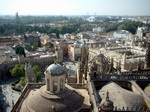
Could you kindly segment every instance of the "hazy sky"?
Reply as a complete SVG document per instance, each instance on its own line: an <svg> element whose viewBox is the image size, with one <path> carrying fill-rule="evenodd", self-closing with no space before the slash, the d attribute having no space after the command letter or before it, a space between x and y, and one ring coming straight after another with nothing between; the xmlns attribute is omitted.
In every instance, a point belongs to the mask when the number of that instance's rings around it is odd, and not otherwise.
<svg viewBox="0 0 150 112"><path fill-rule="evenodd" d="M150 15L150 0L0 0L0 15L13 15L18 11L19 14L22 15L33 15L31 14L38 15L87 15L85 14L94 15L95 13L98 15Z"/></svg>

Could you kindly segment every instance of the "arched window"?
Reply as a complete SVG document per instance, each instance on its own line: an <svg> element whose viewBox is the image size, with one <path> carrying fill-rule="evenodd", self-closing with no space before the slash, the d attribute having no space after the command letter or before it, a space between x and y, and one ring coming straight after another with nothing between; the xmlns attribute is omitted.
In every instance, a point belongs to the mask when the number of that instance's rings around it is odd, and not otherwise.
<svg viewBox="0 0 150 112"><path fill-rule="evenodd" d="M63 90L63 79L61 79L60 82L60 90Z"/></svg>
<svg viewBox="0 0 150 112"><path fill-rule="evenodd" d="M53 81L53 92L56 92L57 90L57 82L55 81Z"/></svg>

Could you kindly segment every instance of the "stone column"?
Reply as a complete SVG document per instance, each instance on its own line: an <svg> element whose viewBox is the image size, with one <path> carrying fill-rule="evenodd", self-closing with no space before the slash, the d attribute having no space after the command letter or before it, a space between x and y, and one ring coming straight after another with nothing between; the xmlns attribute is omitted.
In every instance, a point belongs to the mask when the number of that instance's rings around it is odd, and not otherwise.
<svg viewBox="0 0 150 112"><path fill-rule="evenodd" d="M50 89L50 85L49 80L50 79L46 78L46 90L49 91Z"/></svg>
<svg viewBox="0 0 150 112"><path fill-rule="evenodd" d="M63 82L62 89L65 89L65 77L63 77L63 81L62 84Z"/></svg>
<svg viewBox="0 0 150 112"><path fill-rule="evenodd" d="M53 80L50 80L50 91L53 92Z"/></svg>
<svg viewBox="0 0 150 112"><path fill-rule="evenodd" d="M126 54L124 54L123 57L123 64L125 67L126 59Z"/></svg>
<svg viewBox="0 0 150 112"><path fill-rule="evenodd" d="M61 91L60 90L60 81L61 81L59 77L57 80L57 92Z"/></svg>

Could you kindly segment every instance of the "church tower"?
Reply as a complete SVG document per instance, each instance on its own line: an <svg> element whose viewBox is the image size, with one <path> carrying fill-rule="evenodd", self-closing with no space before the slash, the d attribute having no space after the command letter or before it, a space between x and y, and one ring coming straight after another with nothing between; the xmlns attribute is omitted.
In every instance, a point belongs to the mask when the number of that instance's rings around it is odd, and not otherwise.
<svg viewBox="0 0 150 112"><path fill-rule="evenodd" d="M80 71L82 75L84 74L86 80L87 76L87 74L88 62L89 48L86 46L85 41L81 49L81 65L80 70L82 71Z"/></svg>
<svg viewBox="0 0 150 112"><path fill-rule="evenodd" d="M78 61L77 72L77 84L82 83L87 79L87 75L88 65L88 60L89 50L87 46L85 45L85 41L81 49L81 57Z"/></svg>
<svg viewBox="0 0 150 112"><path fill-rule="evenodd" d="M19 24L20 23L20 19L17 11L16 13L15 20L16 24Z"/></svg>
<svg viewBox="0 0 150 112"><path fill-rule="evenodd" d="M25 66L25 70L26 82L29 83L36 83L36 76L34 72L30 63L26 63Z"/></svg>
<svg viewBox="0 0 150 112"><path fill-rule="evenodd" d="M59 44L55 46L55 50L56 60L60 60L63 61L63 52Z"/></svg>
<svg viewBox="0 0 150 112"><path fill-rule="evenodd" d="M112 57L111 60L110 65L108 73L113 73L114 71L114 59Z"/></svg>
<svg viewBox="0 0 150 112"><path fill-rule="evenodd" d="M77 68L77 73L76 71L77 75L77 84L82 83L83 79L83 74L81 72L81 62L79 58Z"/></svg>

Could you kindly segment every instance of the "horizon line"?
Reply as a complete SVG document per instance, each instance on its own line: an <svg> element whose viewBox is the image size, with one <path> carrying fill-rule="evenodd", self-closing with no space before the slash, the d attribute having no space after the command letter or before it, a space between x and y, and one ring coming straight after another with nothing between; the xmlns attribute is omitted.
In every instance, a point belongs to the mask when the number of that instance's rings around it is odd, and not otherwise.
<svg viewBox="0 0 150 112"><path fill-rule="evenodd" d="M68 14L64 15L66 14L53 14L55 15L51 14L20 14L18 13L19 16L150 16L150 15L129 15L123 14L125 15L120 15L106 14L107 15L103 14L104 15L99 14L93 15L95 14L88 14L90 15L82 14L75 14L71 15L70 13L70 15ZM15 14L17 13L14 14L0 14L0 16L17 16Z"/></svg>

